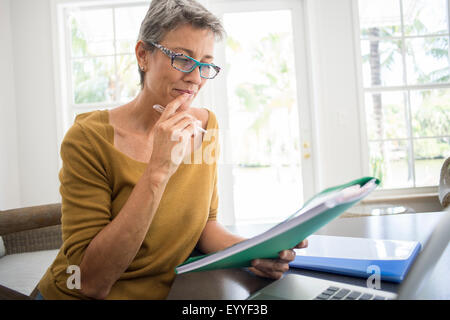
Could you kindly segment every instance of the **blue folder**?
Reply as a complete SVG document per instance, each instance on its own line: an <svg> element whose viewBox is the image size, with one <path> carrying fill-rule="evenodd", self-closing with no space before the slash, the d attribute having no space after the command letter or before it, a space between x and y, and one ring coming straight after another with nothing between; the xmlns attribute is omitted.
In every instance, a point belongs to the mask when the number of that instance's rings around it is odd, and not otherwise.
<svg viewBox="0 0 450 320"><path fill-rule="evenodd" d="M421 249L421 242L413 241L379 240L373 239L327 236L313 235L308 238L309 242L308 248L304 249L296 249L297 257L290 263L290 267L299 268L365 278L369 278L373 273L379 273L381 280L395 282L401 282L407 273L412 263Z"/></svg>

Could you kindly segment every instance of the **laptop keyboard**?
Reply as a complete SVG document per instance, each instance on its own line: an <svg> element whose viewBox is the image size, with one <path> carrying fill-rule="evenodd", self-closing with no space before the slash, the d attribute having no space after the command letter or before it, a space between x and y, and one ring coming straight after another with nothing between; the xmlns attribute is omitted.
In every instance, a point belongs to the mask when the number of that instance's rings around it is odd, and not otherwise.
<svg viewBox="0 0 450 320"><path fill-rule="evenodd" d="M314 300L385 300L385 297L366 293L362 293L357 291L352 291L348 289L341 288L330 286L330 287L317 296Z"/></svg>

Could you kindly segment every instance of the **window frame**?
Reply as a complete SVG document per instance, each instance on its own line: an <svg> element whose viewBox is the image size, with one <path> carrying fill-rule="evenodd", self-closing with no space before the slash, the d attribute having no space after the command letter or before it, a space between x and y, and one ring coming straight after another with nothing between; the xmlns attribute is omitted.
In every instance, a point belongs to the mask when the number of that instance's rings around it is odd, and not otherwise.
<svg viewBox="0 0 450 320"><path fill-rule="evenodd" d="M373 87L364 85L363 77L361 47L361 42L362 44L359 11L359 0L352 0L353 32L355 58L356 80L358 85L357 92L360 112L361 144L362 165L365 173L370 174L369 158L369 142L390 141L406 140L412 147L407 150L409 155L408 166L408 170L412 170L413 178L413 186L404 188L386 188L375 190L369 198L372 199L388 197L400 197L406 194L416 195L433 194L438 194L438 180L436 185L432 186L416 186L416 180L414 150L414 140L427 139L445 137L450 138L450 136L420 137L413 137L411 125L412 120L411 115L410 92L416 90L450 89L450 81L446 83L403 85ZM365 93L376 93L391 92L393 91L400 91L405 93L405 111L407 119L406 126L408 137L403 139L385 139L369 140L367 135L366 126L366 116ZM442 37L446 36L450 38L450 0L447 0L447 33L441 34L411 35L405 36L403 32L404 25L403 18L403 1L397 0L400 4L400 10L401 26L402 32L400 36L388 37L379 37L380 40L385 39L402 40L402 52L401 50L403 72L402 77L406 80L406 64L405 43L406 39L410 39L432 37Z"/></svg>
<svg viewBox="0 0 450 320"><path fill-rule="evenodd" d="M67 9L75 7L82 7L82 9L104 8L109 9L141 5L148 6L151 1L147 0L98 0L94 1L90 0L51 0L50 5L53 46L55 90L57 133L58 152L66 131L69 129L77 112L87 112L97 109L110 109L122 105L122 102L108 102L81 104L76 104L73 100L73 88L71 64L73 60L71 56L70 27L66 25L67 17ZM114 52L113 54L104 56L114 57L127 54ZM62 166L62 161L59 156L59 171ZM77 59L89 59L93 57L82 57ZM113 33L115 39L116 33L114 28ZM115 28L114 19L113 26Z"/></svg>

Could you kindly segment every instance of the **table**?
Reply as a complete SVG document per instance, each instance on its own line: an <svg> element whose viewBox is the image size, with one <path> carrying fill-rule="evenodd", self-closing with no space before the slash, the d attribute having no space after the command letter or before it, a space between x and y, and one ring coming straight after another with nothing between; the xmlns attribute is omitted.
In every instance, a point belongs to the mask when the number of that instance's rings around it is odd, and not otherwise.
<svg viewBox="0 0 450 320"><path fill-rule="evenodd" d="M314 234L321 235L357 237L380 239L403 240L419 241L424 244L433 228L445 212L422 213L348 218L337 218L319 230ZM226 269L209 271L188 273L177 276L167 299L192 300L219 300L223 299L232 300L240 300L245 299L254 292L270 284L273 280L258 277L245 269ZM423 288L422 292L428 299L450 299L450 275L448 267L450 263L450 246L448 246L437 263L430 277L427 285ZM366 287L366 279L339 275L328 273L305 270L291 268L288 272L346 283ZM250 237L265 231L274 225L264 224L227 228L232 232L246 237ZM397 292L400 285L391 282L381 281L381 289L386 291Z"/></svg>

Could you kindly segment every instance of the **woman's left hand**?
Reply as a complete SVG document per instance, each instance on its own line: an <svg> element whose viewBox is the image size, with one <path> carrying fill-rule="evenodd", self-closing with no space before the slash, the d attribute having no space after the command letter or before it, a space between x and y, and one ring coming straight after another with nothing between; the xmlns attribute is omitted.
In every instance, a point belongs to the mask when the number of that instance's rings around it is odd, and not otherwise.
<svg viewBox="0 0 450 320"><path fill-rule="evenodd" d="M255 259L252 261L252 265L249 269L255 274L262 277L276 279L280 279L285 272L289 270L289 263L293 261L296 255L294 249L306 248L308 245L308 240L306 239L293 248L288 250L284 250L279 253L279 259Z"/></svg>

